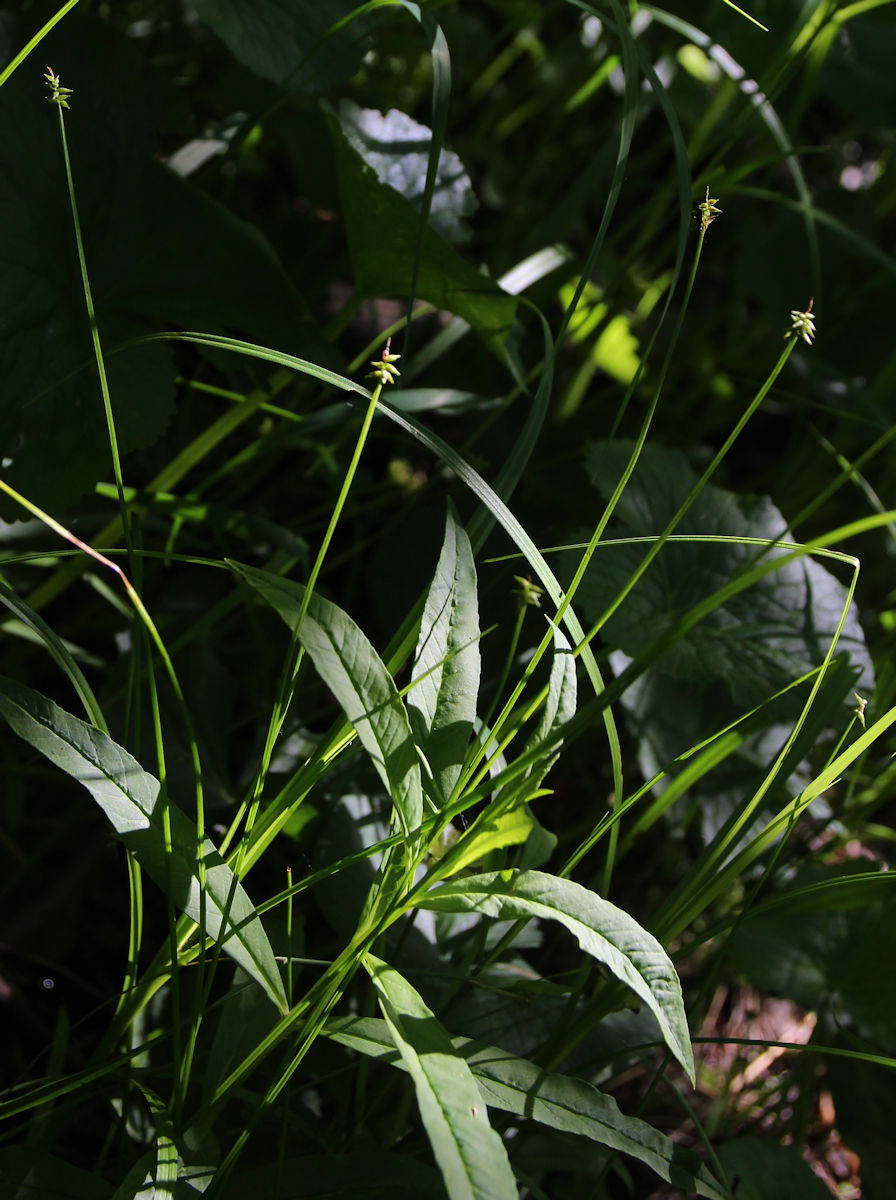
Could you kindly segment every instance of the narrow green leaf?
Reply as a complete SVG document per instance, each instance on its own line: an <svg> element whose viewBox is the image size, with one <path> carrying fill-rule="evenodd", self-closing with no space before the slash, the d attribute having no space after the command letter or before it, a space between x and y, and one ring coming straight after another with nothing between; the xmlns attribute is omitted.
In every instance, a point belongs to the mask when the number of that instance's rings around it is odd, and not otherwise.
<svg viewBox="0 0 896 1200"><path fill-rule="evenodd" d="M541 872L510 870L471 877L439 886L417 901L418 907L448 912L474 912L505 920L538 918L558 921L574 934L583 950L607 966L616 977L630 987L654 1013L667 1046L694 1082L694 1064L679 979L661 944L626 913L575 882Z"/></svg>
<svg viewBox="0 0 896 1200"><path fill-rule="evenodd" d="M720 1189L694 1152L686 1150L642 1120L622 1114L615 1100L581 1079L547 1072L533 1063L501 1049L463 1038L454 1038L452 1045L468 1064L487 1105L566 1132L574 1133L636 1158L677 1188L716 1200L723 1200L728 1194ZM330 1020L324 1032L331 1039L364 1055L404 1067L385 1022L371 1018L349 1017Z"/></svg>
<svg viewBox="0 0 896 1200"><path fill-rule="evenodd" d="M420 769L408 716L393 680L363 632L339 606L313 594L298 636L323 680L336 697L389 793L407 837L421 826L423 807ZM291 630L296 626L305 589L302 585L265 571L227 560L230 566L279 613Z"/></svg>
<svg viewBox="0 0 896 1200"><path fill-rule="evenodd" d="M435 574L426 599L412 675L414 685L408 696L408 707L418 718L419 730L425 734L424 750L433 773L436 788L442 801L448 800L458 779L475 718L480 676L479 626L476 571L469 540L453 509L449 506L444 542Z"/></svg>
<svg viewBox="0 0 896 1200"><path fill-rule="evenodd" d="M766 32L769 32L768 28L749 13L742 9L731 0L723 0L723 2L747 20Z"/></svg>
<svg viewBox="0 0 896 1200"><path fill-rule="evenodd" d="M380 960L368 955L365 962L376 988L389 1031L415 1086L421 1117L451 1200L516 1200L517 1189L503 1143L488 1123L486 1108L467 1063L454 1050L448 1035L412 986L399 973Z"/></svg>
<svg viewBox="0 0 896 1200"><path fill-rule="evenodd" d="M528 751L534 750L543 742L554 734L575 715L577 700L577 683L575 661L570 644L563 632L551 622L554 630L554 655L549 682L548 697L538 726L527 746ZM543 757L533 764L527 775L530 793L538 787L558 757L562 748L562 740L553 741Z"/></svg>
<svg viewBox="0 0 896 1200"><path fill-rule="evenodd" d="M526 843L533 831L538 827L526 804L521 804L514 808L496 815L489 810L485 811L458 842L457 830L451 825L446 832L449 836L447 848L431 847L430 852L434 857L441 857L457 843L457 848L453 851L449 869L444 876L449 877L471 865L481 861L491 852L508 846Z"/></svg>
<svg viewBox="0 0 896 1200"><path fill-rule="evenodd" d="M201 903L195 827L182 811L169 802L167 806L171 832L171 853L167 855L159 781L141 767L133 757L101 731L72 716L35 691L0 676L0 712L16 733L90 792L139 864L192 920L199 922ZM288 1007L276 962L261 922L249 898L208 839L202 847L206 876L205 933L222 941L223 949L259 984L282 1012ZM226 930L222 939L223 913L230 903Z"/></svg>
<svg viewBox="0 0 896 1200"><path fill-rule="evenodd" d="M156 1133L156 1145L155 1162L147 1173L142 1187L134 1196L134 1200L163 1200L174 1195L179 1173L178 1150L172 1135L171 1123L165 1107L158 1095L138 1081L137 1086L141 1092L154 1121Z"/></svg>

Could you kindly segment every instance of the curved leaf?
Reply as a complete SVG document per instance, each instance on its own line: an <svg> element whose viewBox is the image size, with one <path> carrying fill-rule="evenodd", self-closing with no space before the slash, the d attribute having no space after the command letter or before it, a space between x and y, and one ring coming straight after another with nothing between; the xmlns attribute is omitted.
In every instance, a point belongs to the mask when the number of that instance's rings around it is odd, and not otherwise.
<svg viewBox="0 0 896 1200"><path fill-rule="evenodd" d="M535 1064L498 1048L463 1038L454 1038L451 1045L467 1062L487 1105L540 1123L550 1127L583 1136L609 1148L634 1157L655 1171L657 1175L679 1188L715 1200L723 1200L728 1194L720 1189L695 1153L682 1147L644 1121L621 1113L615 1100L582 1079L546 1072ZM370 1018L350 1017L330 1020L324 1032L332 1040L365 1055L403 1066L385 1022Z"/></svg>
<svg viewBox="0 0 896 1200"><path fill-rule="evenodd" d="M469 540L453 510L449 508L444 542L435 574L426 599L412 675L413 685L407 701L412 717L416 714L418 729L424 733L423 744L440 799L444 802L448 800L458 779L475 718L480 676L479 627L476 571Z"/></svg>
<svg viewBox="0 0 896 1200"><path fill-rule="evenodd" d="M488 1123L486 1108L467 1063L453 1049L449 1037L415 990L397 971L372 956L367 956L366 964L376 988L386 1023L414 1084L421 1117L451 1200L516 1200L517 1190L503 1142Z"/></svg>
<svg viewBox="0 0 896 1200"><path fill-rule="evenodd" d="M362 630L337 606L314 593L310 601L298 636L322 679L335 695L390 795L406 836L421 826L423 806L420 770L408 716L393 680ZM279 613L290 629L295 629L305 590L302 585L265 571L227 560L230 566Z"/></svg>
<svg viewBox="0 0 896 1200"><path fill-rule="evenodd" d="M418 907L448 912L475 912L504 920L540 918L558 921L574 934L583 950L607 966L616 977L630 987L650 1008L657 1020L668 1048L694 1082L694 1064L679 979L661 944L626 913L575 882L539 871L508 871L484 874L438 886L417 901Z"/></svg>
<svg viewBox="0 0 896 1200"><path fill-rule="evenodd" d="M554 656L549 680L547 700L537 728L527 746L527 751L535 750L544 741L554 734L575 715L577 700L577 682L575 660L570 644L562 630L551 622L554 633ZM530 794L538 787L560 754L563 744L561 740L551 741L550 748L529 769L527 776Z"/></svg>
<svg viewBox="0 0 896 1200"><path fill-rule="evenodd" d="M177 806L159 804L161 784L129 754L101 731L67 713L42 695L9 679L0 676L0 712L13 731L90 792L136 860L181 910L198 923L202 906L195 826ZM273 951L249 897L209 839L202 846L206 886L204 903L205 933L222 941L223 949L259 984L282 1012L288 1007ZM167 853L163 819L166 810L170 823L171 854ZM223 938L223 914L230 907Z"/></svg>

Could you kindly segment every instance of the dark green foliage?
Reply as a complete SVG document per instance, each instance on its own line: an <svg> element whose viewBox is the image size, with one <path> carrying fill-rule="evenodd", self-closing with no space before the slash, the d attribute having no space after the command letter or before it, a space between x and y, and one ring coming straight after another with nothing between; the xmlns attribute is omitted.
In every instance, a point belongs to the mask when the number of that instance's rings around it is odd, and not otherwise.
<svg viewBox="0 0 896 1200"><path fill-rule="evenodd" d="M838 1135L860 1162L845 1185L884 1198L893 1176L894 818L894 375L893 7L754 0L750 21L727 4L550 1L130 0L81 4L63 12L39 1L0 11L0 403L3 677L0 681L0 1009L0 1193L18 1198L367 1196L775 1199L822 1196L829 1169L817 1131L833 1104ZM787 1032L762 1022L781 1010L815 1019L810 1043L767 1062L753 1092L743 1086L724 1013L756 1006L757 1054ZM65 90L68 107L47 103L43 72Z"/></svg>

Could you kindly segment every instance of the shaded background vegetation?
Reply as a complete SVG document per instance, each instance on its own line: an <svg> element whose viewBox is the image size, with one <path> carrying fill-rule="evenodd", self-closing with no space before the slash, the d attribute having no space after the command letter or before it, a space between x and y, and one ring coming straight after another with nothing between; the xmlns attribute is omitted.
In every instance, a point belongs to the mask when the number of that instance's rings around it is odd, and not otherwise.
<svg viewBox="0 0 896 1200"><path fill-rule="evenodd" d="M210 825L225 827L251 782L283 649L277 618L237 597L230 573L193 567L188 557L245 559L304 577L333 507L362 414L343 398L256 360L145 334L194 329L257 342L361 379L378 334L403 317L411 290L425 311L395 336L403 379L389 400L433 429L490 481L500 478L546 369L540 310L556 333L579 282L609 197L619 199L556 360L546 420L509 503L540 548L587 540L641 426L678 313L706 186L720 201L641 464L610 533L657 535L775 364L791 311L815 303L818 343L801 346L681 531L811 539L888 508L893 491L894 142L896 18L890 5L754 0L749 10L766 32L722 4L600 5L493 0L423 4L448 47L434 82L429 34L403 8L254 0L100 4L81 0L36 52L75 90L67 123L81 220L135 524L143 596L176 656L202 753ZM123 544L55 123L34 56L0 90L0 445L3 479L89 541ZM98 812L3 732L4 1082L40 1076L51 1043L71 1071L88 1060L119 988L127 934L123 856ZM749 592L647 674L620 705L626 791L820 661L837 624L846 574L822 569ZM839 908L770 909L744 922L718 959L701 950L680 960L695 1034L713 997L736 1008L744 985L791 1003L790 1024L815 1011L825 1044L894 1055L893 903L878 889ZM378 419L321 585L383 647L433 574L449 496L467 520L477 504L449 470L393 425ZM132 620L95 568L64 558L44 528L3 499L4 581L69 642L101 696L114 736L139 756L153 747L150 719L132 692ZM731 1098L732 1063L706 1062L699 1113L717 1145L758 1128L770 1146L809 1144L820 1091L833 1098L839 1134L861 1160L862 1195L886 1197L895 1162L886 1116L896 1101L891 1074L866 1062L803 1056L746 1107ZM576 872L648 926L742 795L757 785L806 697L764 707L741 748L652 822ZM893 523L843 544L863 562L843 660L778 787L792 792L823 766L862 694L878 716L894 703ZM501 989L465 995L457 1030L548 1061L561 1016L583 1022L566 1065L596 1081L623 1076L622 1095L639 1105L649 1076L636 1070L637 1023L593 1029L561 988L575 969L566 947L547 947L538 964L545 987L497 1003ZM892 858L892 752L884 738L792 835L775 866L769 895ZM598 658L612 675L739 567L745 552L681 547L669 552L605 632ZM288 865L306 871L349 851L372 783L355 759L336 772L259 869L252 894L276 892ZM612 798L612 771L599 723L563 755L537 816L558 840L557 863L586 835ZM493 534L479 559L486 700L495 696L517 611L513 575L527 573L504 535ZM104 1099L84 1100L81 1119L39 1131L48 1150L116 1184L130 1164ZM518 1159L549 1196L562 1197L607 1166L604 1152L551 1140L530 1137ZM355 915L343 878L308 899L299 920L308 955L333 958ZM4 623L4 673L71 705L57 670L13 610ZM272 770L282 780L336 714L333 700L310 674ZM322 1100L330 1131L301 1134L319 1153L374 1145L382 1112L361 1130L335 1091ZM596 620L638 560L608 556L587 578L578 602L585 622ZM0 14L0 58L12 57L54 10L26 2ZM683 951L740 906L756 875L715 899L673 950ZM444 144L427 237L417 236L433 124ZM686 1113L649 1097L647 1117L692 1144L702 1139ZM815 1195L795 1153L769 1170L793 1194ZM173 791L190 766L173 717L169 761ZM650 1184L620 1172L606 1194L649 1195ZM147 896L151 943L164 939L165 907ZM527 261L529 278L503 292L494 282ZM519 653L542 636L529 613ZM750 1179L735 1143L727 1169ZM633 138L619 178L620 130ZM853 1160L840 1183L857 1187ZM460 318L472 332L452 342Z"/></svg>

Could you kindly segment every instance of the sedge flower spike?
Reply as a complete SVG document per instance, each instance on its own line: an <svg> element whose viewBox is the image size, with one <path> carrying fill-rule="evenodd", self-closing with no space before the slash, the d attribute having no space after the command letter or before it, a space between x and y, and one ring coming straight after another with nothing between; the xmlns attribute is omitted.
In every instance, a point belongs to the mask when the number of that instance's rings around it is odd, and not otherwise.
<svg viewBox="0 0 896 1200"><path fill-rule="evenodd" d="M701 215L700 222L700 229L701 233L705 233L709 226L718 216L722 214L722 210L718 206L718 198L710 198L709 189L707 185L705 201L700 203L697 207Z"/></svg>
<svg viewBox="0 0 896 1200"><path fill-rule="evenodd" d="M50 90L50 94L47 98L48 102L56 104L65 109L69 109L68 98L73 94L73 90L62 86L59 77L55 75L51 67L48 67L44 77Z"/></svg>
<svg viewBox="0 0 896 1200"><path fill-rule="evenodd" d="M521 605L526 606L541 607L541 603L540 598L543 594L543 589L532 582L531 577L524 578L517 576L513 577L520 586L517 592Z"/></svg>
<svg viewBox="0 0 896 1200"><path fill-rule="evenodd" d="M796 337L802 337L807 344L811 345L816 332L815 325L816 318L812 315L814 298L811 298L806 311L792 310L790 314L792 324L790 330L785 334L785 338Z"/></svg>
<svg viewBox="0 0 896 1200"><path fill-rule="evenodd" d="M367 378L375 378L381 386L395 382L395 378L400 376L400 371L393 365L401 358L400 354L390 354L391 336L387 341L380 361L373 361L369 364L373 367L373 371L368 374Z"/></svg>

